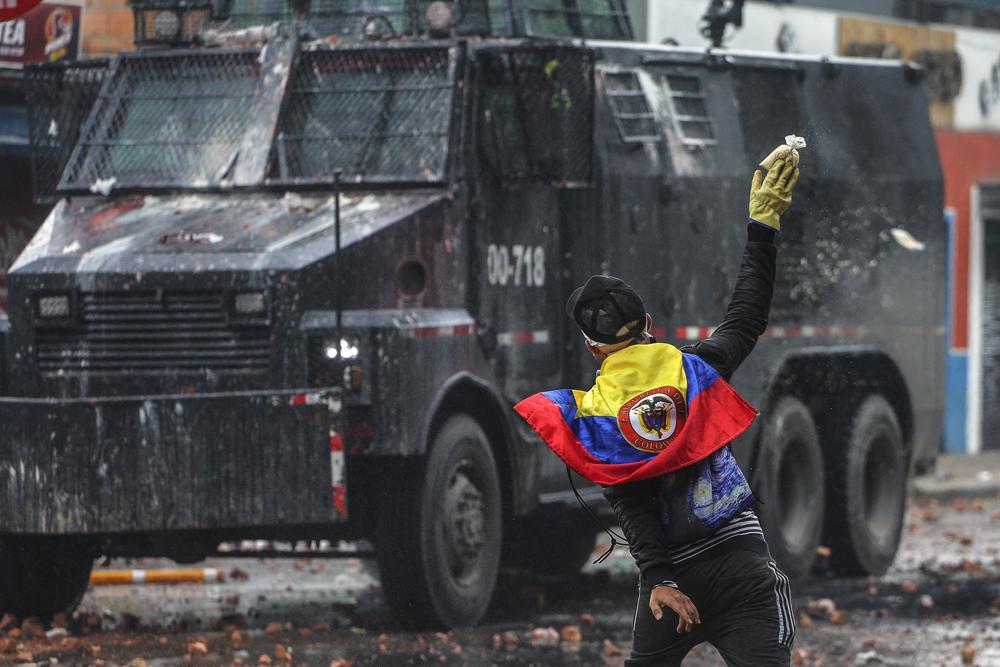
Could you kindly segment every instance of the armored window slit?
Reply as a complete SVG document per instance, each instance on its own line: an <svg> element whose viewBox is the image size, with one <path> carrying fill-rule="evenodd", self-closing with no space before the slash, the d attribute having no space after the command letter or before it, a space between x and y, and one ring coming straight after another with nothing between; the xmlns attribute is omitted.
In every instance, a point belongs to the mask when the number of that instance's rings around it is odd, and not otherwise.
<svg viewBox="0 0 1000 667"><path fill-rule="evenodd" d="M701 147L715 145L717 143L700 80L697 76L672 74L661 78L666 93L663 97L667 114L670 118L674 130L683 145L690 147Z"/></svg>
<svg viewBox="0 0 1000 667"><path fill-rule="evenodd" d="M662 131L657 118L651 109L635 72L631 70L618 71L608 70L601 70L608 101L622 142L626 144L637 144L662 141Z"/></svg>

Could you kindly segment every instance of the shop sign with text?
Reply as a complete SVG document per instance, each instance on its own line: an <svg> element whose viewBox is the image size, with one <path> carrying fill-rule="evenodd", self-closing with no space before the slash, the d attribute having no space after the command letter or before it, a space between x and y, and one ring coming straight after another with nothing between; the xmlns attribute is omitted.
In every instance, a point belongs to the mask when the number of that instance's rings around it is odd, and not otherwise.
<svg viewBox="0 0 1000 667"><path fill-rule="evenodd" d="M26 13L0 23L0 67L20 69L26 64L49 62L78 58L80 45L81 6L75 4L46 2L38 5ZM1 6L13 0L0 0Z"/></svg>

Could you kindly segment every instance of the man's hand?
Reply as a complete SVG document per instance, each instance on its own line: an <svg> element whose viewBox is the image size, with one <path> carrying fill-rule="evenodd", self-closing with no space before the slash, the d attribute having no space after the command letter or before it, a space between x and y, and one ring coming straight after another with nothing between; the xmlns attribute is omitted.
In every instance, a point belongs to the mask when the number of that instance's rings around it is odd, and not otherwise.
<svg viewBox="0 0 1000 667"><path fill-rule="evenodd" d="M653 615L656 620L661 620L663 616L662 607L668 607L678 615L679 619L676 631L679 633L684 632L691 632L695 623L701 624L699 612L689 597L676 588L670 586L662 585L653 588L650 593L649 606Z"/></svg>
<svg viewBox="0 0 1000 667"><path fill-rule="evenodd" d="M780 216L791 206L792 192L799 178L799 171L796 158L785 152L785 156L775 159L765 178L761 170L755 170L751 187L749 207L749 216L751 220L780 232Z"/></svg>

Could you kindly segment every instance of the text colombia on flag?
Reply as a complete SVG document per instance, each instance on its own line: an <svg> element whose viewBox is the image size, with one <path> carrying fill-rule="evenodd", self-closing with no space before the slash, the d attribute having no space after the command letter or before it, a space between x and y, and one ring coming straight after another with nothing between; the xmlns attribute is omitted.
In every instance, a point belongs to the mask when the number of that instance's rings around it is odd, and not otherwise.
<svg viewBox="0 0 1000 667"><path fill-rule="evenodd" d="M520 401L514 408L539 434L548 447L576 472L592 482L603 485L615 485L663 475L704 459L744 432L758 413L711 366L695 355L686 354L669 344L657 343L632 346L611 355L604 361L595 385L587 392L565 389L542 392Z"/></svg>

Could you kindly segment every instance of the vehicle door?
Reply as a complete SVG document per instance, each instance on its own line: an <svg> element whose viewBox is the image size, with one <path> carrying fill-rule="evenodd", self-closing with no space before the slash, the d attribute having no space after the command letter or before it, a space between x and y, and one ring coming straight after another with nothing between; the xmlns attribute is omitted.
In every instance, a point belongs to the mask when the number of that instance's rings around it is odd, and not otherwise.
<svg viewBox="0 0 1000 667"><path fill-rule="evenodd" d="M571 221L565 220L568 200L577 192L591 188L593 69L589 50L533 46L479 51L476 58L475 173L474 220L470 230L472 253L471 279L472 305L491 358L496 381L511 404L538 391L565 386L565 354L567 327L564 304L569 288L565 254ZM534 464L524 468L545 481L541 486L566 487L565 467L535 442L524 453Z"/></svg>

